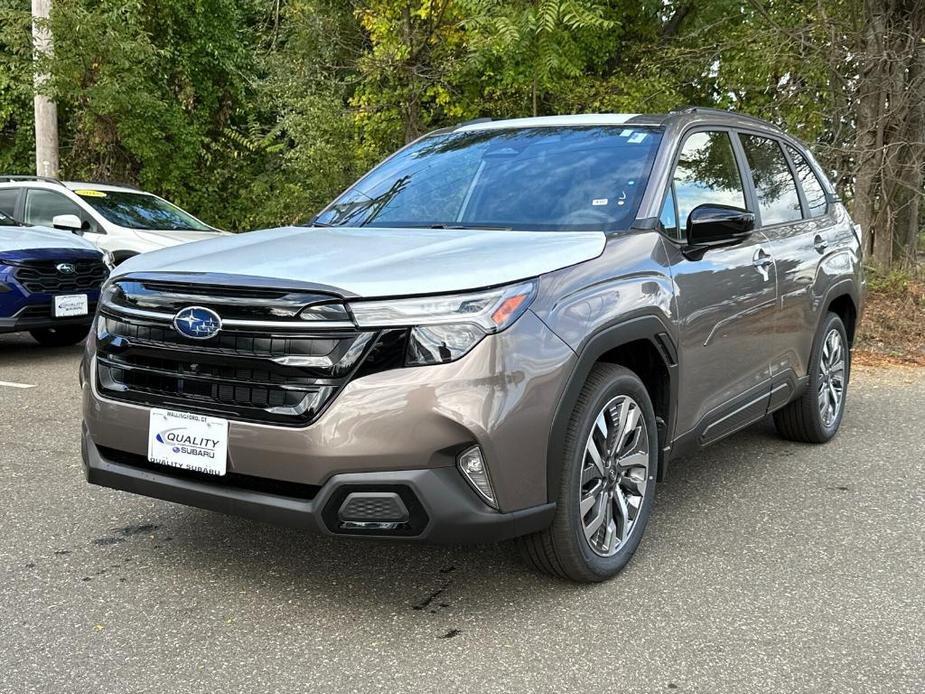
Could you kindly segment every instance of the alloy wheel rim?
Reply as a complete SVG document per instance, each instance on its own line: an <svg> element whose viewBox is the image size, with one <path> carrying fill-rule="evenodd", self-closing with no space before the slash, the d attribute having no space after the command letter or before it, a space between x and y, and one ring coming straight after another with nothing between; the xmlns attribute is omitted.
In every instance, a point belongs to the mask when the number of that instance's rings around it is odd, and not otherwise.
<svg viewBox="0 0 925 694"><path fill-rule="evenodd" d="M846 364L844 343L840 331L833 329L828 332L823 343L820 365L818 393L818 406L822 421L826 428L831 428L839 416L844 401L845 379Z"/></svg>
<svg viewBox="0 0 925 694"><path fill-rule="evenodd" d="M609 401L598 413L586 442L584 451L579 492L579 511L583 534L592 551L603 557L613 556L630 538L641 512L649 479L649 440L645 419L637 402L627 395L620 395Z"/></svg>

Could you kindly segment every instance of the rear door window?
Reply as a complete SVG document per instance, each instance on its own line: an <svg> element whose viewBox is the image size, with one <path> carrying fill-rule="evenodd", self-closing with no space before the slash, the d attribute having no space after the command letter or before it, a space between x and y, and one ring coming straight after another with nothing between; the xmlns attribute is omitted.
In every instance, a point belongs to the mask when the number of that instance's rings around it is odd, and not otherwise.
<svg viewBox="0 0 925 694"><path fill-rule="evenodd" d="M745 209L746 205L744 189L729 133L724 131L708 131L693 133L683 145L674 174L674 191L677 202L677 223L686 230L688 217L695 207L705 204L725 205Z"/></svg>
<svg viewBox="0 0 925 694"><path fill-rule="evenodd" d="M773 139L752 135L743 134L741 138L743 147L752 174L762 225L773 225L802 219L800 200L795 181L779 143Z"/></svg>
<svg viewBox="0 0 925 694"><path fill-rule="evenodd" d="M816 174L803 155L793 148L788 146L787 150L795 169L798 181L804 193L808 207L809 217L816 217L824 215L827 210L827 201L823 187Z"/></svg>
<svg viewBox="0 0 925 694"><path fill-rule="evenodd" d="M0 190L0 211L9 217L15 217L15 209L20 190L19 188L5 188Z"/></svg>

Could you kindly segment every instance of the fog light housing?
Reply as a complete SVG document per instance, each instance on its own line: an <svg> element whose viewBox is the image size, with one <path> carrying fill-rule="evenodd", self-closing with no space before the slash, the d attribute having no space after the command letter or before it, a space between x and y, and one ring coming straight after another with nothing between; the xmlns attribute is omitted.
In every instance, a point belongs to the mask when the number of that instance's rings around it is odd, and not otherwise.
<svg viewBox="0 0 925 694"><path fill-rule="evenodd" d="M476 445L462 452L457 459L457 466L467 481L484 501L493 508L498 508L488 471L483 459L481 449Z"/></svg>

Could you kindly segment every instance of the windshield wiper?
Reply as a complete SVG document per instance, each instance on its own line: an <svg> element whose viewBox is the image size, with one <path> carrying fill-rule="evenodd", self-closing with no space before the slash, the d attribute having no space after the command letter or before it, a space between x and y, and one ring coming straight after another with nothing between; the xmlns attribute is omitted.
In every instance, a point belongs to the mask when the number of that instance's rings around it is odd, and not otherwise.
<svg viewBox="0 0 925 694"><path fill-rule="evenodd" d="M478 224L436 223L435 224L405 225L408 228L427 228L438 229L461 230L492 230L511 231L511 226L488 224Z"/></svg>

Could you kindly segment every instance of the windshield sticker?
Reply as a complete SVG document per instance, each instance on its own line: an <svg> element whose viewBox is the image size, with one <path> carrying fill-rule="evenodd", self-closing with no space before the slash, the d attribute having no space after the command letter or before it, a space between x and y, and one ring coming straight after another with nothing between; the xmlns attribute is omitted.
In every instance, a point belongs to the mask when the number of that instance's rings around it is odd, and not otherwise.
<svg viewBox="0 0 925 694"><path fill-rule="evenodd" d="M625 129L621 131L620 136L621 137L628 137L633 134L634 130L632 129Z"/></svg>
<svg viewBox="0 0 925 694"><path fill-rule="evenodd" d="M592 202L592 206L606 206L608 203L608 198L600 198L598 199L593 199Z"/></svg>
<svg viewBox="0 0 925 694"><path fill-rule="evenodd" d="M643 142L647 136L648 133L640 132L633 135L633 136L628 139L628 142L633 144Z"/></svg>
<svg viewBox="0 0 925 694"><path fill-rule="evenodd" d="M87 190L83 189L81 190L74 190L75 194L85 197L96 197L103 198L107 197L106 193L101 191L93 190Z"/></svg>

